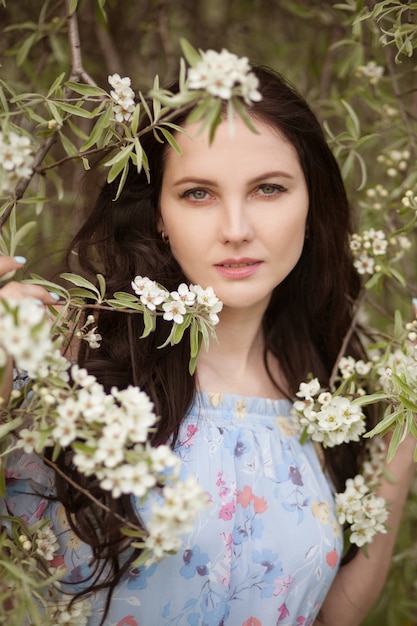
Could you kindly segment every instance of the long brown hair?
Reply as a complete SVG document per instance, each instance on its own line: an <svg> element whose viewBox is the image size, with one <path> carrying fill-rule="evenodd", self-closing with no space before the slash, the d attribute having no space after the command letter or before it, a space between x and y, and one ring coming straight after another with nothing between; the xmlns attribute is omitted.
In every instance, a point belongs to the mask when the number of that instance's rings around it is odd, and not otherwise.
<svg viewBox="0 0 417 626"><path fill-rule="evenodd" d="M311 372L326 386L345 336L351 326L353 305L360 291L360 280L354 268L349 247L351 213L337 163L327 144L318 120L303 98L280 76L266 67L253 69L259 78L262 100L253 104L249 111L252 118L261 120L277 130L295 147L307 183L309 196L308 232L301 257L290 275L275 289L263 321L265 352L271 352L279 361L292 396ZM172 289L187 280L157 230L158 209L167 145L159 143L151 132L143 137L143 147L148 157L151 175L149 183L144 172L138 174L135 167L131 168L120 197L115 200L118 181L103 185L96 202L85 223L72 242L71 251L76 253L80 270L92 279L99 272L105 276L110 297L117 290L130 290L130 280L137 275L147 276ZM188 372L189 349L187 341L159 350L169 331L164 322L158 322L156 331L147 338L139 341L143 328L141 316L101 310L98 319L99 332L105 337L100 348L93 351L83 346L78 360L108 389L116 384L121 389L131 384L139 385L151 397L160 420L153 444L171 440L174 445L180 424L195 394L195 380ZM108 578L101 585L113 590L136 553L119 566L119 556L125 545L120 536L120 524L112 513L103 512L61 479L57 479L58 496L72 516L72 526L81 538L92 546L98 566L90 585L97 586L103 562L112 564ZM362 459L361 443L340 446L326 451L327 466L337 490L343 490L345 479L357 473ZM136 518L129 497L113 499L101 489L93 478L71 475L114 512L132 519ZM345 353L361 359L363 353L358 334L353 331ZM62 455L59 461L66 474L73 472L67 456ZM186 119L183 114L175 121L180 124Z"/></svg>

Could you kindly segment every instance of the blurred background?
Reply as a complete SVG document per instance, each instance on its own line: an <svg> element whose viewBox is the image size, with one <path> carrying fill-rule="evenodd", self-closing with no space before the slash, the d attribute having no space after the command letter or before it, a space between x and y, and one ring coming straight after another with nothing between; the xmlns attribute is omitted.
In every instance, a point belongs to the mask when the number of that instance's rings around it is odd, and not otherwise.
<svg viewBox="0 0 417 626"><path fill-rule="evenodd" d="M417 2L329 1L243 0L75 0L70 4L77 9L83 67L97 85L109 91L108 75L115 73L131 77L133 90L145 92L151 88L155 74L159 75L161 84L166 84L178 74L181 51L179 40L183 36L197 49L226 49L240 56L247 56L252 63L268 65L285 75L307 99L324 125L328 139L338 159L357 217L356 229L373 228L396 234L407 225L411 246L400 261L405 283L401 288L395 281L376 285L378 302L371 315L377 323L395 306L409 313L411 297L417 297L415 237L410 210L402 200L408 191L416 194L417 118ZM13 94L47 93L54 80L62 73L69 78L71 61L66 15L69 2L48 0L3 0L0 7L0 82L3 94L2 107L5 111L4 98L13 101ZM68 152L61 141L51 148L45 163L65 160L37 182L36 201L19 204L17 227L30 221L37 225L25 235L24 246L16 251L28 257L28 270L53 279L63 268L63 254L73 233L82 222L98 184L95 175L87 175L79 159L65 159ZM417 490L410 497L385 593L363 626L417 626ZM38 119L20 113L13 121L37 134L39 141L48 136L48 105L40 99L33 109L37 111ZM76 147L83 141L68 127L62 131ZM81 131L87 135L93 122L86 118L78 118Z"/></svg>

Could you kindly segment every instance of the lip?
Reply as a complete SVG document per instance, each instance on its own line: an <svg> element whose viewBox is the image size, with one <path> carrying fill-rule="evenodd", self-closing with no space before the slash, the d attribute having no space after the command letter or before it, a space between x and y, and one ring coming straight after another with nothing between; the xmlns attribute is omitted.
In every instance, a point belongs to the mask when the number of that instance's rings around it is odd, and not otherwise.
<svg viewBox="0 0 417 626"><path fill-rule="evenodd" d="M258 271L262 264L262 260L251 258L243 258L235 259L229 258L221 261L214 266L219 273L226 278L235 279L242 279L250 277Z"/></svg>

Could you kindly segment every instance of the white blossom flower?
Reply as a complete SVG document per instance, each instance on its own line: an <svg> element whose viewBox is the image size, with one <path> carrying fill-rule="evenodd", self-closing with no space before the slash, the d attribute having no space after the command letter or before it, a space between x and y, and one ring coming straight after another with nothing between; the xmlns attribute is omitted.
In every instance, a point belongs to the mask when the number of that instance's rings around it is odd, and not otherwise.
<svg viewBox="0 0 417 626"><path fill-rule="evenodd" d="M310 398L314 396L319 392L320 388L320 384L317 378L313 378L310 382L302 382L299 387L299 391L295 394L299 397L304 398Z"/></svg>
<svg viewBox="0 0 417 626"><path fill-rule="evenodd" d="M361 65L358 69L358 73L368 78L371 84L377 84L382 77L384 73L384 67L380 66L374 61L370 61L365 65Z"/></svg>
<svg viewBox="0 0 417 626"><path fill-rule="evenodd" d="M55 601L53 606L48 607L51 618L53 621L54 626L87 626L88 622L88 618L92 615L92 609L91 604L88 600L82 599L70 604L69 601L65 600Z"/></svg>
<svg viewBox="0 0 417 626"><path fill-rule="evenodd" d="M165 289L161 289L155 282L151 282L151 283L147 285L140 296L140 300L149 310L154 311L156 310L156 307L166 301L168 293Z"/></svg>
<svg viewBox="0 0 417 626"><path fill-rule="evenodd" d="M182 301L176 300L172 300L164 303L162 305L164 311L163 318L168 321L173 321L178 324L182 324L184 320L184 316L186 313L186 309L185 305Z"/></svg>
<svg viewBox="0 0 417 626"><path fill-rule="evenodd" d="M118 467L114 472L119 478L120 489L122 493L129 494L142 498L156 483L156 476L151 472L149 464L144 459L134 464L124 464Z"/></svg>
<svg viewBox="0 0 417 626"><path fill-rule="evenodd" d="M32 149L30 144L30 140L27 136L23 136L11 131L6 135L0 131L0 193L5 192L10 192L16 184L20 178L28 178L32 173L31 162Z"/></svg>
<svg viewBox="0 0 417 626"><path fill-rule="evenodd" d="M108 82L114 88L109 92L114 102L113 107L113 111L116 121L121 123L125 122L129 122L132 118L133 113L135 109L135 96L134 92L131 88L131 79L128 77L121 78L119 74L116 73L108 77Z"/></svg>
<svg viewBox="0 0 417 626"><path fill-rule="evenodd" d="M49 526L45 526L39 530L36 535L36 553L42 557L46 560L50 561L54 558L55 554L59 547L59 544L55 535L51 528Z"/></svg>
<svg viewBox="0 0 417 626"><path fill-rule="evenodd" d="M58 442L61 447L67 447L71 442L75 440L77 436L77 432L76 423L70 420L65 420L61 418L61 420L57 420L54 428L52 432L52 436L55 441Z"/></svg>
<svg viewBox="0 0 417 626"><path fill-rule="evenodd" d="M94 376L89 374L85 368L81 368L75 363L71 368L71 377L73 381L82 387L87 388L93 385L96 380Z"/></svg>
<svg viewBox="0 0 417 626"><path fill-rule="evenodd" d="M357 270L359 274L363 275L364 274L373 274L374 270L375 263L374 259L366 254L362 254L354 261L354 265Z"/></svg>
<svg viewBox="0 0 417 626"><path fill-rule="evenodd" d="M175 474L179 470L181 463L180 459L176 456L168 445L162 444L156 447L150 447L148 451L153 470L159 474L165 473L168 469L171 470L170 475L171 475L173 469Z"/></svg>
<svg viewBox="0 0 417 626"><path fill-rule="evenodd" d="M81 337L84 340L88 342L90 348L92 349L96 349L100 347L100 342L102 338L101 334L97 333L97 327L94 328L81 335Z"/></svg>
<svg viewBox="0 0 417 626"><path fill-rule="evenodd" d="M170 295L173 300L179 301L183 302L186 306L193 306L196 298L196 293L189 289L189 288L185 283L181 283L176 291L171 292Z"/></svg>
<svg viewBox="0 0 417 626"><path fill-rule="evenodd" d="M147 277L137 276L132 280L131 284L132 288L137 295L141 295L146 292L147 289L156 283Z"/></svg>
<svg viewBox="0 0 417 626"><path fill-rule="evenodd" d="M293 409L298 415L298 420L312 440L319 442L325 447L331 447L352 441L358 441L360 437L366 430L365 417L360 407L353 404L346 396L334 395L321 389L318 379L314 378L307 383L302 382L296 395L303 399L293 402ZM354 370L355 361L349 357L343 357L340 361L344 370L350 373Z"/></svg>
<svg viewBox="0 0 417 626"><path fill-rule="evenodd" d="M335 498L338 520L340 524L350 523L350 542L355 544L360 547L367 543L371 542L377 533L386 533L386 527L385 525L388 515L385 499L378 497L368 488L363 475L358 475L351 479L346 480L346 488L344 492L336 494Z"/></svg>
<svg viewBox="0 0 417 626"><path fill-rule="evenodd" d="M17 443L17 446L23 449L25 453L30 454L37 449L41 438L40 432L26 428L19 431L19 439Z"/></svg>
<svg viewBox="0 0 417 626"><path fill-rule="evenodd" d="M114 437L103 436L98 439L94 455L94 460L97 465L102 464L108 468L114 468L123 461L124 457L123 440L121 443L120 439L115 439Z"/></svg>
<svg viewBox="0 0 417 626"><path fill-rule="evenodd" d="M261 99L261 95L258 89L259 82L256 76L251 72L251 68L246 57L240 58L224 49L220 53L212 50L201 53L201 60L193 67L189 68L188 72L189 88L193 90L196 89L204 89L210 94L225 100L229 100L234 95L242 96L247 104Z"/></svg>
<svg viewBox="0 0 417 626"><path fill-rule="evenodd" d="M201 487L194 476L190 475L183 481L178 482L173 485L166 485L163 489L163 497L161 501L155 500L151 502L151 518L147 526L149 536L145 542L146 547L151 548L154 552L149 562L158 560L171 551L179 549L178 536L191 531L197 514L208 506L207 499L204 495Z"/></svg>
<svg viewBox="0 0 417 626"><path fill-rule="evenodd" d="M355 369L355 360L350 356L342 356L339 361L338 366L343 378L345 379L349 378L354 373Z"/></svg>
<svg viewBox="0 0 417 626"><path fill-rule="evenodd" d="M209 316L210 320L213 324L218 324L219 319L217 314L221 311L223 307L223 303L218 299L214 292L213 288L210 286L205 289L198 285L190 285L190 290L195 293L197 298L197 302L203 306L205 310L209 312Z"/></svg>

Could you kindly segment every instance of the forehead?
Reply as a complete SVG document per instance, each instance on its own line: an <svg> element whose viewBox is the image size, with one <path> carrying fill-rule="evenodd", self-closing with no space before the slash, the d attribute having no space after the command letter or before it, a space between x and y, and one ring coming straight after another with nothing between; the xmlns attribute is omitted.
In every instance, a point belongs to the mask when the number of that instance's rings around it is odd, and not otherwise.
<svg viewBox="0 0 417 626"><path fill-rule="evenodd" d="M189 168L196 169L200 167L215 170L235 168L242 167L246 165L253 167L258 165L264 167L268 162L272 165L281 165L286 164L300 167L296 150L277 128L257 119L251 120L257 132L253 132L240 118L234 118L232 124L225 118L217 128L212 142L210 142L208 129L201 132L201 125L197 123L183 125L184 132L176 132L176 139L182 154L178 154L169 146L165 156L165 175L175 170Z"/></svg>

